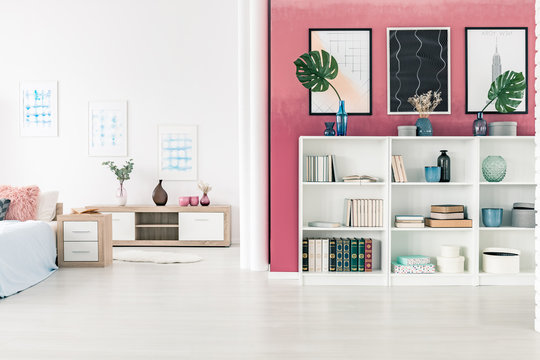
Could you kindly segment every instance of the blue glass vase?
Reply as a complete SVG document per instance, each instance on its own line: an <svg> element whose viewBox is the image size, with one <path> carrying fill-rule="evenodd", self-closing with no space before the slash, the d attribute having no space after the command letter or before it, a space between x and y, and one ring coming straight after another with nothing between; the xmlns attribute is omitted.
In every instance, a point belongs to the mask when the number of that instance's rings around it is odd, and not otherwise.
<svg viewBox="0 0 540 360"><path fill-rule="evenodd" d="M477 113L477 118L473 123L473 135L476 136L486 136L487 134L487 124L486 120L483 119L483 115L482 111Z"/></svg>
<svg viewBox="0 0 540 360"><path fill-rule="evenodd" d="M335 136L336 133L334 129L333 130L334 122L325 122L325 126L326 126L324 133L325 136Z"/></svg>
<svg viewBox="0 0 540 360"><path fill-rule="evenodd" d="M341 99L339 109L336 115L336 120L337 136L346 136L347 130L347 120L348 116L346 112L345 111L345 101Z"/></svg>
<svg viewBox="0 0 540 360"><path fill-rule="evenodd" d="M485 158L482 163L482 172L484 177L486 181L491 182L499 182L503 180L506 174L506 168L507 170L506 162L502 156L494 156L490 155Z"/></svg>
<svg viewBox="0 0 540 360"><path fill-rule="evenodd" d="M428 118L418 118L418 119L415 125L417 126L417 136L432 136L433 131L431 123Z"/></svg>

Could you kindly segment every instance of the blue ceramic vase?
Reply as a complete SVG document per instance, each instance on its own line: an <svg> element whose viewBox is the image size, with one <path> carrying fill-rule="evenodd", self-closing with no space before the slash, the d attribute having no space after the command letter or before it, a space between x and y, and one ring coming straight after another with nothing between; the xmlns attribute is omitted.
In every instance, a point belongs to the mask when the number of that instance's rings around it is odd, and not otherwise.
<svg viewBox="0 0 540 360"><path fill-rule="evenodd" d="M415 125L417 126L417 136L432 136L433 132L433 131L431 123L428 118L418 118L418 119Z"/></svg>

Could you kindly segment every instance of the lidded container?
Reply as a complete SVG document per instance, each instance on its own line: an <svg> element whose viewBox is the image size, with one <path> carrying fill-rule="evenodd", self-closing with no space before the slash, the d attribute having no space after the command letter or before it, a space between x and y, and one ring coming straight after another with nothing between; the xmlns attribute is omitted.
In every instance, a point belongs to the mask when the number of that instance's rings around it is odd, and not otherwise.
<svg viewBox="0 0 540 360"><path fill-rule="evenodd" d="M487 248L482 251L483 266L482 267L484 272L495 274L512 274L519 273L520 265L520 251L516 249L504 248Z"/></svg>
<svg viewBox="0 0 540 360"><path fill-rule="evenodd" d="M444 273L464 273L464 263L465 259L464 256L450 257L437 256L437 271Z"/></svg>
<svg viewBox="0 0 540 360"><path fill-rule="evenodd" d="M536 211L534 209L534 203L526 203L518 202L513 204L512 215L512 226L516 227L535 228L535 215Z"/></svg>
<svg viewBox="0 0 540 360"><path fill-rule="evenodd" d="M412 126L399 126L397 127L398 131L398 136L416 136L417 131L417 127L414 125Z"/></svg>
<svg viewBox="0 0 540 360"><path fill-rule="evenodd" d="M517 136L517 122L513 121L498 121L496 122L492 122L488 124L489 132L489 136Z"/></svg>

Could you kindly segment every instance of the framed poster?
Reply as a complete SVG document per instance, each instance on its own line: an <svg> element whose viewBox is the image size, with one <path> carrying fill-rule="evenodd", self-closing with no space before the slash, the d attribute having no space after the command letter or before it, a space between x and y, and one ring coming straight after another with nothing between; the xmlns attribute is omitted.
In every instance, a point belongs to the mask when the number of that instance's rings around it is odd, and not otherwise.
<svg viewBox="0 0 540 360"><path fill-rule="evenodd" d="M57 81L22 81L20 84L20 136L48 136L53 137L58 136L57 92Z"/></svg>
<svg viewBox="0 0 540 360"><path fill-rule="evenodd" d="M107 102L89 102L88 113L89 132L88 145L89 156L127 156L127 101L109 101Z"/></svg>
<svg viewBox="0 0 540 360"><path fill-rule="evenodd" d="M159 163L158 161L159 171L159 179L168 180L197 180L197 126L159 125L158 129Z"/></svg>
<svg viewBox="0 0 540 360"><path fill-rule="evenodd" d="M492 27L486 28L469 27L465 29L466 55L466 113L478 113L489 101L487 97L491 84L498 76L509 70L523 73L526 83L528 79L527 72L528 59L527 37L528 27L520 27L496 28ZM525 114L528 110L528 89L526 89L524 99L514 112L508 114ZM485 109L484 113L496 113L494 102Z"/></svg>
<svg viewBox="0 0 540 360"><path fill-rule="evenodd" d="M339 69L337 77L330 81L345 102L345 107L348 115L372 115L372 109L371 94L372 90L371 71L371 29L309 29L309 50L324 50L331 54L337 61ZM309 115L335 115L339 106L339 100L335 92L331 88L324 92L315 92L309 91Z"/></svg>
<svg viewBox="0 0 540 360"><path fill-rule="evenodd" d="M440 91L442 100L433 113L438 114L451 114L450 57L450 27L434 27L432 28L387 28L387 82L387 109L389 115L410 114L417 114L412 105L408 103L408 98L416 94L420 95L432 90L433 92Z"/></svg>

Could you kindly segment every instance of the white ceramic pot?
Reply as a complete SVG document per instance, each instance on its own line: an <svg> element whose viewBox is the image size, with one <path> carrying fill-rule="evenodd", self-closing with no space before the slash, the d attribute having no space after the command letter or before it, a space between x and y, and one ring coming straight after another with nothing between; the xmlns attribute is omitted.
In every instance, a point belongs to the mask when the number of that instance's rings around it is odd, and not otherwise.
<svg viewBox="0 0 540 360"><path fill-rule="evenodd" d="M437 271L444 273L460 273L464 272L464 262L465 258L463 256L453 257L447 257L437 256Z"/></svg>
<svg viewBox="0 0 540 360"><path fill-rule="evenodd" d="M515 249L505 248L487 248L482 251L483 261L483 271L487 273L500 274L510 274L519 273L520 265L520 251Z"/></svg>
<svg viewBox="0 0 540 360"><path fill-rule="evenodd" d="M447 258L454 258L459 257L460 253L460 248L459 246L451 245L442 245L441 248L441 256Z"/></svg>

